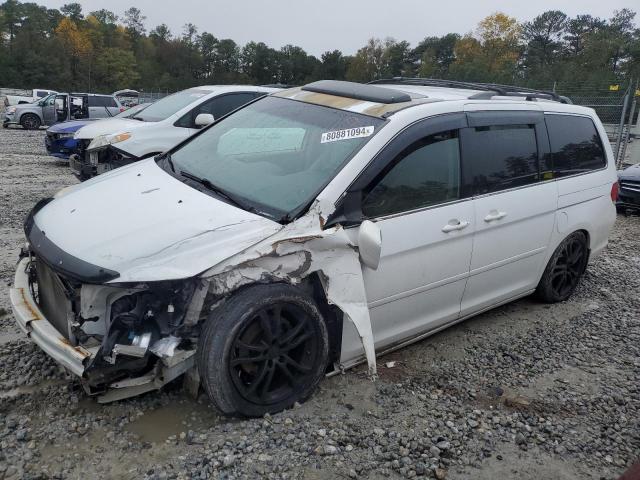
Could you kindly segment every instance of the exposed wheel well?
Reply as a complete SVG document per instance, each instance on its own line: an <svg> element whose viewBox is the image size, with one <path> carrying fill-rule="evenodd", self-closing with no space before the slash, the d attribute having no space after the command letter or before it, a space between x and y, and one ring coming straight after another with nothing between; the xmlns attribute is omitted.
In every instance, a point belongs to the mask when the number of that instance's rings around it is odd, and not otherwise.
<svg viewBox="0 0 640 480"><path fill-rule="evenodd" d="M586 238L587 244L587 265L590 259L591 250L591 246L590 241L591 241L589 232L584 229L580 229L575 232L580 232L584 234Z"/></svg>

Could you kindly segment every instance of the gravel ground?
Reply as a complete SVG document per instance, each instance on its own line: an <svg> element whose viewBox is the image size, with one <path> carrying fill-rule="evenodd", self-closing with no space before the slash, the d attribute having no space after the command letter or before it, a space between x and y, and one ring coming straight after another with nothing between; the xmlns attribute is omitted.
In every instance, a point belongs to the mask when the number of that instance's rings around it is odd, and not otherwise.
<svg viewBox="0 0 640 480"><path fill-rule="evenodd" d="M75 381L19 333L8 310L8 292L18 248L22 242L21 224L31 206L39 199L75 182L66 165L43 155L43 131L0 130L0 277L5 285L0 294L0 478L297 478L320 479L348 478L549 479L617 479L640 455L640 218L619 216L608 250L591 265L575 296L567 302L549 306L527 298L477 317L380 360L380 378L373 383L358 369L325 380L310 401L289 411L259 419L241 420L220 417L202 395L197 402L187 397L179 386L102 407L86 396Z"/></svg>

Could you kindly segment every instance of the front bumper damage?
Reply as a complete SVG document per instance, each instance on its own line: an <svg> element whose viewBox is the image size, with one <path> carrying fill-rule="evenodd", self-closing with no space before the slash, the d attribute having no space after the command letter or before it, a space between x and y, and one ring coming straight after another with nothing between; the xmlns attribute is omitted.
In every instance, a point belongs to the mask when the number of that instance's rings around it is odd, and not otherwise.
<svg viewBox="0 0 640 480"><path fill-rule="evenodd" d="M73 333L66 335L62 333L60 323L47 318L34 296L34 276L31 269L35 262L33 256L24 256L18 263L14 279L14 285L10 290L10 299L15 319L21 330L49 356L79 378L88 394L97 396L100 403L107 403L159 389L195 366L195 347L189 341L184 345L183 339L171 335L158 338L155 343L146 348L137 347L115 343L115 336L106 353L105 347L115 329L113 324L109 325L102 342L96 342L94 336L88 336L82 340ZM86 301L97 303L101 295L88 293ZM77 326L72 315L68 315L68 327ZM85 305L83 311L98 310L91 306ZM130 366L132 370L131 374L125 370ZM103 289L115 290L104 285ZM125 290L121 296L131 290Z"/></svg>
<svg viewBox="0 0 640 480"><path fill-rule="evenodd" d="M80 346L74 346L47 320L35 301L30 290L27 270L30 262L29 258L22 258L18 264L14 280L14 287L10 289L10 299L15 319L22 331L47 354L74 374L81 377L85 370L86 364L95 353Z"/></svg>
<svg viewBox="0 0 640 480"><path fill-rule="evenodd" d="M215 308L239 288L252 283L284 282L295 285L306 284L311 278L317 278L327 303L340 311L345 322L350 323L360 340L360 353L347 358L338 354L334 361L334 371L339 371L366 360L371 378L376 376L375 349L358 249L340 225L324 228L324 220L316 204L305 218L282 227L278 232L235 254L194 278L181 280L141 284L112 285L119 273L80 261L52 245L45 251L49 239L33 223L33 217L41 206L37 204L24 226L29 245L19 262L10 296L13 310L20 328L51 357L79 377L86 391L102 402L114 401L157 389L188 371L197 384L195 353L201 326ZM171 349L157 347L173 338L178 340ZM140 299L144 294L146 299L127 304L127 298ZM59 280L57 288L50 278Z"/></svg>
<svg viewBox="0 0 640 480"><path fill-rule="evenodd" d="M110 145L100 148L87 151L88 141L84 140L79 140L76 152L69 157L71 171L81 182L114 169L134 162L140 159Z"/></svg>

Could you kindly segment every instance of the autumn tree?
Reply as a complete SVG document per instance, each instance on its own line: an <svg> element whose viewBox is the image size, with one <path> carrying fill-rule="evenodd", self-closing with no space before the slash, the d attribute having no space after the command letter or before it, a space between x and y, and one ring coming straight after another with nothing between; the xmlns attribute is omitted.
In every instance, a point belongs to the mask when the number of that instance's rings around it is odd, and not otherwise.
<svg viewBox="0 0 640 480"><path fill-rule="evenodd" d="M301 84L318 79L346 79L363 82L391 76L416 76L504 83L516 83L541 88L552 88L555 83L570 82L575 89L584 84L607 85L611 82L621 83L640 76L640 33L634 11L626 9L614 12L608 20L584 14L571 17L558 10L543 12L520 25L512 18L502 13L495 13L482 20L474 31L466 35L451 33L440 36L427 36L414 47L402 39L371 39L351 56L337 50L324 52L319 59L294 43L275 49L260 41L252 41L243 46L230 39L218 39L214 32L199 32L196 24L188 23L181 34L174 35L164 23L147 32L146 18L137 7L130 8L121 16L105 8L84 14L80 2L67 3L58 9L16 0L0 0L0 86L25 88L46 87L63 91L72 89L110 93L122 87L172 91L207 83L244 83L261 84L278 82Z"/></svg>
<svg viewBox="0 0 640 480"><path fill-rule="evenodd" d="M485 81L504 83L514 82L516 75L516 69L520 54L520 41L521 28L516 19L508 16L503 13L497 12L487 17L480 22L475 33L466 35L457 42L455 48L456 61L451 65L451 73L458 78L466 80Z"/></svg>
<svg viewBox="0 0 640 480"><path fill-rule="evenodd" d="M70 66L69 74L71 75L68 81L72 89L78 89L81 84L80 77L86 75L80 68L82 61L88 57L93 49L87 32L79 29L75 22L68 17L63 17L55 31L56 38L61 45L63 54L62 60L68 62Z"/></svg>

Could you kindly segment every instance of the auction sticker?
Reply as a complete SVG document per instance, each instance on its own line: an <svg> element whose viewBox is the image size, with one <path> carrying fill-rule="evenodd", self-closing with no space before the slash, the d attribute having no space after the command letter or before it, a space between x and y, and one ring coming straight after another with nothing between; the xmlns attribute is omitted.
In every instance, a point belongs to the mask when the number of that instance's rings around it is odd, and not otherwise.
<svg viewBox="0 0 640 480"><path fill-rule="evenodd" d="M363 138L371 136L374 132L374 126L366 126L364 127L358 127L347 129L328 132L323 133L321 137L321 143L326 143L357 138Z"/></svg>

